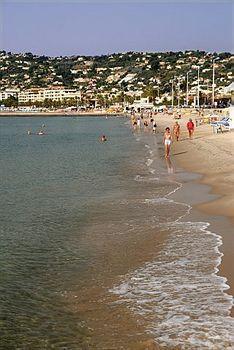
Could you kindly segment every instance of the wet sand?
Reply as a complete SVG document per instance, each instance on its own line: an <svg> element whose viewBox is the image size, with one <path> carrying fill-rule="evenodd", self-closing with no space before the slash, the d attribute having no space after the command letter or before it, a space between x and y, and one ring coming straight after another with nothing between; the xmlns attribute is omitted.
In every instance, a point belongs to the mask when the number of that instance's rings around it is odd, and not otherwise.
<svg viewBox="0 0 234 350"><path fill-rule="evenodd" d="M98 290L93 289L94 296L83 301L77 305L77 310L84 310L84 314L90 310L91 318L93 322L89 323L93 332L93 338L103 348L114 349L113 344L118 344L118 349L122 348L138 350L145 350L180 349L180 347L162 347L144 331L147 326L147 319L136 317L118 302L118 298L106 294L105 291L108 285L116 284L115 278L108 276L107 285ZM232 270L230 262L232 257L232 245L234 241L231 236L231 232L230 218L220 213L209 212L203 209L204 203L213 203L221 198L219 193L211 192L211 185L203 181L202 171L199 171L199 175L193 173L197 171L184 165L179 156L187 153L182 152L190 152L186 148L186 143L195 143L198 138L192 141L186 140L187 134L182 134L183 141L173 145L172 154L172 161L176 167L176 174L180 166L188 171L184 175L183 187L169 197L179 202L190 204L194 208L187 218L190 221L201 221L210 223L210 230L221 235L223 239L223 245L220 249L224 254L222 264L219 274L228 278L228 284L233 288L232 279ZM135 268L142 265L145 261L153 259L154 254L161 251L161 244L165 239L166 235L163 231L157 238L157 245L155 248L155 237L153 233L146 232L147 239L142 242L141 236L138 247L138 242L134 241L134 249L131 249L131 239L127 241L123 244L118 236L116 243L118 254L116 257L113 253L107 259L112 261L112 268L118 270L123 276L130 269ZM160 130L167 125L171 126L174 121L172 118L162 117L162 120L157 120ZM106 252L105 257L109 250L107 236L105 239ZM97 326L97 319L102 319L103 323ZM95 304L95 316L92 316L93 312L92 308ZM128 247L128 252L123 249L124 246ZM149 134L148 140L150 142L151 136ZM86 295L92 295L86 291ZM230 289L230 294L234 290ZM100 302L95 302L98 298ZM108 338L108 344L105 342ZM181 149L182 145L185 149Z"/></svg>
<svg viewBox="0 0 234 350"><path fill-rule="evenodd" d="M200 215L209 216L210 228L222 236L223 240L223 244L220 250L224 255L222 259L222 263L220 267L220 275L225 276L228 280L229 289L228 293L234 295L234 269L233 265L234 253L234 238L233 234L234 228L234 164L233 160L234 152L234 132L230 131L222 134L213 134L211 126L206 124L196 127L193 139L189 140L186 128L186 124L188 120L187 116L178 121L181 126L181 133L179 142L174 141L172 148L172 159L176 162L177 166L180 166L187 171L201 175L183 190L181 195L185 198L188 203L193 205L198 212L198 216ZM175 121L172 116L161 116L156 118L161 132L165 126L172 127ZM181 196L178 192L175 196Z"/></svg>
<svg viewBox="0 0 234 350"><path fill-rule="evenodd" d="M103 349L156 350L168 349L172 350L181 349L181 347L161 347L145 330L147 326L147 319L136 317L125 307L119 303L118 298L106 292L109 286L118 283L117 275L124 276L128 270L135 269L146 261L152 260L156 254L160 252L167 233L161 232L156 238L154 232L148 227L149 231L143 233L148 238L142 241L142 233L133 237L117 237L115 242L116 254L110 253L113 242L113 237L109 240L105 233L98 244L103 245L105 249L103 268L106 277L102 281L102 285L91 285L89 290L85 290L75 306L75 311L79 312L88 322L92 333L91 337L94 343L90 346L95 350L95 343ZM216 202L225 199L225 194L217 191L208 180L204 181L205 177L206 163L205 158L203 167L200 159L189 155L195 153L203 159L205 154L202 146L202 142L206 134L219 147L215 139L220 136L224 140L228 139L226 135L212 135L211 126L202 126L197 129L194 140L188 140L185 126L187 119L180 122L182 128L181 141L173 144L172 153L172 161L178 171L180 167L189 171L184 175L183 188L170 196L174 200L192 205L193 209L187 220L209 222L211 231L221 235L223 240L223 246L219 248L224 254L219 274L226 277L230 286L229 293L233 294L233 269L231 263L233 257L234 243L232 236L231 215L224 215ZM160 133L165 126L172 126L174 122L173 117L162 116L157 119ZM213 165L218 174L219 168L216 164L220 154L217 154L217 159L212 159L215 155L210 154L210 174L213 175ZM106 261L112 265L111 271L105 271ZM89 246L95 244L91 234L90 236ZM208 204L215 207L216 211L210 209ZM224 156L222 170L225 166L225 156ZM229 169L228 164L226 170L228 174ZM206 175L209 180L208 171ZM151 135L147 138L151 140Z"/></svg>

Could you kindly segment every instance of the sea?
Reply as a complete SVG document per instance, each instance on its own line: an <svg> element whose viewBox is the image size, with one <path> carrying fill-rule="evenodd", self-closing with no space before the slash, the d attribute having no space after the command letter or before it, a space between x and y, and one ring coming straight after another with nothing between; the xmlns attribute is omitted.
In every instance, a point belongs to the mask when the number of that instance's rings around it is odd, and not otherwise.
<svg viewBox="0 0 234 350"><path fill-rule="evenodd" d="M233 337L234 322L230 315L232 297L227 293L228 287L227 280L218 274L222 256L220 249L222 239L219 232L211 232L209 222L191 220L192 205L172 199L174 193L182 191L187 174L181 169L177 169L173 159L165 161L163 156L162 137L160 133L139 132L132 130L128 119L124 117L35 117L5 117L0 120L0 349L10 349L125 350L150 349L151 344L158 344L160 349L217 350L230 350L234 348ZM100 135L106 135L108 142L100 142ZM36 135L42 129L45 135Z"/></svg>

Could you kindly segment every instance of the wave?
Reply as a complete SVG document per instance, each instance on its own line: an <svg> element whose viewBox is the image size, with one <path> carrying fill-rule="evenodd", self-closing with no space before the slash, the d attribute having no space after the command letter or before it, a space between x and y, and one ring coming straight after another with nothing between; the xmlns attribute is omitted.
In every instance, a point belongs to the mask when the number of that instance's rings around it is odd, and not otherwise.
<svg viewBox="0 0 234 350"><path fill-rule="evenodd" d="M190 212L192 208L189 204L177 202L169 197L184 186L180 182L168 180L175 185L174 189L163 196L145 199L145 203L157 206L157 210L161 211L165 207L168 211L169 220L157 224L158 228L169 232L163 248L158 254L155 260L147 263L140 268L126 275L119 284L114 286L110 291L118 296L119 302L124 304L133 312L144 318L147 330L161 346L179 346L183 349L196 350L206 349L213 350L233 349L233 338L234 320L230 316L230 311L233 304L233 298L225 292L229 289L226 278L218 275L222 254L219 249L222 244L221 236L209 231L209 223L185 221L184 219ZM174 205L175 211L178 206L183 207L183 214L170 221L170 213ZM139 181L150 181L150 177L142 177L138 175L134 180ZM147 160L148 168L153 164L153 158L151 163ZM156 181L161 181L159 176Z"/></svg>
<svg viewBox="0 0 234 350"><path fill-rule="evenodd" d="M229 288L225 278L217 275L222 256L218 248L222 243L220 236L208 231L209 224L204 222L172 222L161 225L164 229L170 229L172 232L164 248L159 254L156 261L146 263L143 267L127 275L122 283L114 287L111 291L119 296L122 303L126 304L132 311L149 320L147 331L154 336L158 343L163 346L180 346L184 349L217 349L231 349L233 345L231 335L234 328L234 321L229 315L232 304L232 297L224 292Z"/></svg>

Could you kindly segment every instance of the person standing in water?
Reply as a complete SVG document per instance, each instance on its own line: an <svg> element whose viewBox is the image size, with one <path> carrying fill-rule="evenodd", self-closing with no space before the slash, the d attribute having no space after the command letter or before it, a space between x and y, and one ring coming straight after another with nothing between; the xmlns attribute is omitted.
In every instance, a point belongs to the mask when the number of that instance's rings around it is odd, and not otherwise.
<svg viewBox="0 0 234 350"><path fill-rule="evenodd" d="M156 121L153 120L153 133L156 133L157 127Z"/></svg>
<svg viewBox="0 0 234 350"><path fill-rule="evenodd" d="M137 126L140 130L141 126L141 120L138 116L137 121Z"/></svg>
<svg viewBox="0 0 234 350"><path fill-rule="evenodd" d="M178 122L179 121L176 121L173 127L173 133L176 140L177 141L179 140L180 132L180 126Z"/></svg>
<svg viewBox="0 0 234 350"><path fill-rule="evenodd" d="M163 141L164 142L165 154L165 158L169 158L170 154L170 150L172 142L172 137L170 132L170 128L168 126L165 130Z"/></svg>
<svg viewBox="0 0 234 350"><path fill-rule="evenodd" d="M107 141L107 137L104 135L102 135L100 139L101 142L106 142Z"/></svg>

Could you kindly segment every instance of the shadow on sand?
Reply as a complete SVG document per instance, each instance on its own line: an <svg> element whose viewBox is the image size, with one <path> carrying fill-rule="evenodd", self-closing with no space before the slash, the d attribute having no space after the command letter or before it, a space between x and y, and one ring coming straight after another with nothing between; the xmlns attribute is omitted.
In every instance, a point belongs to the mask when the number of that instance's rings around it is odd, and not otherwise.
<svg viewBox="0 0 234 350"><path fill-rule="evenodd" d="M188 151L182 151L184 152L174 153L173 156L175 156L183 154L188 153Z"/></svg>

